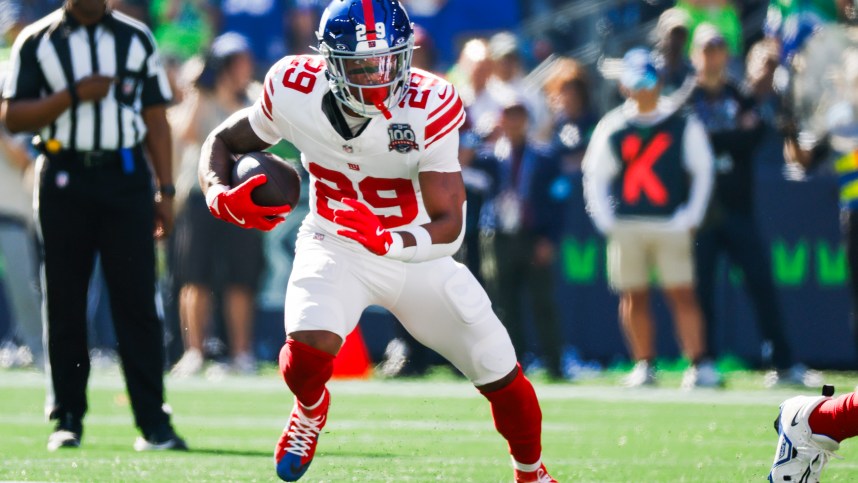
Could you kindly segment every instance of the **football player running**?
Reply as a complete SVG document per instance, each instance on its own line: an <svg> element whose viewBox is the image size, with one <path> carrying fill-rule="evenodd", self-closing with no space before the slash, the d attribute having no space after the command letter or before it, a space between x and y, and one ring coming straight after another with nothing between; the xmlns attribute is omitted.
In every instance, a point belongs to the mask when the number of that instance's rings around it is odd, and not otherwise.
<svg viewBox="0 0 858 483"><path fill-rule="evenodd" d="M488 297L471 273L451 257L462 241L465 194L458 159L458 130L464 121L463 103L451 84L427 72L410 68L415 36L406 13L396 0L334 0L326 9L320 22L318 55L285 57L269 70L260 99L251 107L236 113L209 136L200 157L200 181L213 215L240 226L270 230L288 214L289 208L255 206L248 195L253 186L264 181L264 174L230 189L230 172L235 155L264 149L285 138L302 152L302 163L310 174L310 212L299 231L295 262L286 293L285 322L287 338L279 356L281 374L296 399L291 416L275 449L276 472L281 479L295 482L305 473L313 458L332 398L325 384L331 378L334 358L366 307L374 304L388 308L417 340L443 355L465 374L490 403L496 429L507 440L517 482L554 482L541 461L541 411L533 388L518 364L509 336L492 309Z"/></svg>

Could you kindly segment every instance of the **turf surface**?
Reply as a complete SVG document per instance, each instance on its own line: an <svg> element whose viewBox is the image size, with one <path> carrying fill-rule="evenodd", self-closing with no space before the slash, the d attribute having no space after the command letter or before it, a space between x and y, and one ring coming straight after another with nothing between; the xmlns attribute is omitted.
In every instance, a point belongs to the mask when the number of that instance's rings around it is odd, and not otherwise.
<svg viewBox="0 0 858 483"><path fill-rule="evenodd" d="M174 410L174 423L193 450L188 453L135 453L131 447L136 434L120 377L109 373L94 373L89 390L90 407L81 448L48 453L44 446L52 428L43 418L44 381L40 374L22 371L0 371L0 481L274 481L272 449L291 408L290 395L271 369L260 376L239 378L168 380L168 399ZM733 375L727 390L677 391L678 378L667 377L660 389L626 390L615 387L615 376L604 376L581 384L536 382L544 413L544 458L553 475L562 482L581 481L639 482L722 481L764 481L774 452L775 434L771 426L780 401L792 395L814 393L803 388L762 390L759 373ZM333 404L313 465L302 480L310 482L429 481L511 482L511 470L504 443L492 426L488 404L465 381L443 376L420 380L382 380L332 383ZM858 444L846 443L841 453L847 460L830 463L823 481L854 481L858 472ZM851 390L852 375L827 377L839 383L838 392Z"/></svg>

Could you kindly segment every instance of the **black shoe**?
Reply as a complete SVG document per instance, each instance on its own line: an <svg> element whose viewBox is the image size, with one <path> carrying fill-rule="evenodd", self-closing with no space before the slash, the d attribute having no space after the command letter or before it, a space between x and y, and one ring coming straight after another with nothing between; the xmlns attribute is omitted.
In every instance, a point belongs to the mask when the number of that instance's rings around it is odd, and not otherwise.
<svg viewBox="0 0 858 483"><path fill-rule="evenodd" d="M68 412L59 417L54 431L49 437L47 448L50 451L55 451L60 448L76 448L80 446L82 434L82 421Z"/></svg>
<svg viewBox="0 0 858 483"><path fill-rule="evenodd" d="M188 447L184 440L178 436L170 425L165 425L142 437L138 437L134 444L135 451L151 451L168 450L187 451Z"/></svg>

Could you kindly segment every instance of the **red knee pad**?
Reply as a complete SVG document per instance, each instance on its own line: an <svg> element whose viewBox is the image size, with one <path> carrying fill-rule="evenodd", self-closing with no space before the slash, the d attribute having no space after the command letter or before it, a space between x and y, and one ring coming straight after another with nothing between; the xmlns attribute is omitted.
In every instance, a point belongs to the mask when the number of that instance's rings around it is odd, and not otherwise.
<svg viewBox="0 0 858 483"><path fill-rule="evenodd" d="M331 378L333 370L333 361L335 356L305 344L289 338L280 351L279 362L281 374L287 385L302 405L311 407L321 399L326 382Z"/></svg>

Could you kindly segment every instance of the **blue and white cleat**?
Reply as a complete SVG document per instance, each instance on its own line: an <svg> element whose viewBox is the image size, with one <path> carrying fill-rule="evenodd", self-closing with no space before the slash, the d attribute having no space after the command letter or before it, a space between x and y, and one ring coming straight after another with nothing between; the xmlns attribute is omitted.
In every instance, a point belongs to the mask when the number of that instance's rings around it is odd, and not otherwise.
<svg viewBox="0 0 858 483"><path fill-rule="evenodd" d="M284 481L294 482L301 478L308 468L314 456L320 433L327 420L327 415L330 404L330 394L326 388L320 401L310 408L305 408L296 399L289 422L284 429L275 449L275 459L276 471L279 478Z"/></svg>
<svg viewBox="0 0 858 483"><path fill-rule="evenodd" d="M774 422L774 426L779 436L773 463L768 479L772 483L779 482L802 483L818 483L824 467L832 457L840 459L841 457L833 452L839 449L839 443L825 435L813 434L808 421L811 413L823 402L830 399L830 395L816 397L799 396L788 399L780 405L780 413ZM829 385L824 391L829 394L834 394Z"/></svg>

